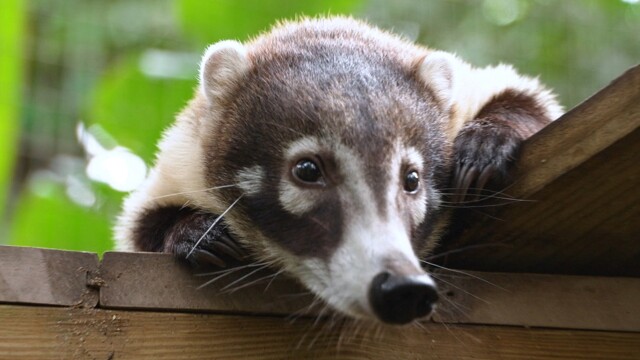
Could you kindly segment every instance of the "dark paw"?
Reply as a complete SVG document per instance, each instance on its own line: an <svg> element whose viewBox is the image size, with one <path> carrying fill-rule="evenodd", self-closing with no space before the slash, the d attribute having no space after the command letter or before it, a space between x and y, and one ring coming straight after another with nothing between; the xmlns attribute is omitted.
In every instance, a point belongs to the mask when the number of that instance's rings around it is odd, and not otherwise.
<svg viewBox="0 0 640 360"><path fill-rule="evenodd" d="M200 267L208 265L218 267L227 267L232 263L241 262L246 259L246 253L224 230L220 231L211 229L211 232L215 232L216 234L206 236L197 244L190 244L187 254L184 258L194 267Z"/></svg>
<svg viewBox="0 0 640 360"><path fill-rule="evenodd" d="M194 211L181 217L167 237L165 252L173 253L178 258L187 261L191 266L198 267L212 266L217 267L227 267L234 263L243 262L247 257L247 253L232 237L228 232L223 219L216 221L219 216Z"/></svg>
<svg viewBox="0 0 640 360"><path fill-rule="evenodd" d="M477 201L487 198L508 186L515 161L518 157L522 139L512 128L489 123L474 122L467 125L463 128L454 141L455 166L451 184L454 202L461 202L472 198Z"/></svg>

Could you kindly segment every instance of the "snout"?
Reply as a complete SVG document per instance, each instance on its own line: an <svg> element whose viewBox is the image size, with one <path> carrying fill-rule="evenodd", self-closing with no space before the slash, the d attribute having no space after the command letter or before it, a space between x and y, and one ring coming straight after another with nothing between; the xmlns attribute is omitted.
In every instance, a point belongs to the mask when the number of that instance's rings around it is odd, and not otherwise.
<svg viewBox="0 0 640 360"><path fill-rule="evenodd" d="M383 271L375 276L372 281L369 290L369 300L372 308L376 316L383 322L390 324L405 324L417 319L429 315L438 299L437 289L429 276L425 274L417 275L395 275L387 271Z"/></svg>

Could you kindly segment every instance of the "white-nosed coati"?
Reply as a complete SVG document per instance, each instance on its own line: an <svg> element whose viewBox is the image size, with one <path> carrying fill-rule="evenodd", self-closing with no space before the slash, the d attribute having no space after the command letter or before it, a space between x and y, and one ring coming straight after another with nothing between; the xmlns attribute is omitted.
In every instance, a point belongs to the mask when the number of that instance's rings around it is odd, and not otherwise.
<svg viewBox="0 0 640 360"><path fill-rule="evenodd" d="M402 324L429 315L437 299L435 284L417 260L430 252L448 221L441 203L445 189L454 188L463 196L469 189L504 184L522 141L560 115L562 110L551 93L535 79L520 76L508 65L476 69L451 54L422 47L348 17L289 21L245 44L228 40L209 46L202 60L199 87L194 97L163 136L157 161L146 182L126 200L116 231L120 249L172 253L193 263L206 263L224 266L224 258L247 251L252 258L272 261L337 310L352 317L374 319L387 323Z"/></svg>

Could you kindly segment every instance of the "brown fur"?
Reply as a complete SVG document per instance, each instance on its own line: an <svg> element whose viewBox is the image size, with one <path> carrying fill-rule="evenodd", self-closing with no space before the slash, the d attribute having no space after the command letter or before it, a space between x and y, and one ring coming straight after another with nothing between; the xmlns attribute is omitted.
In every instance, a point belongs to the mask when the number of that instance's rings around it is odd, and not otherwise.
<svg viewBox="0 0 640 360"><path fill-rule="evenodd" d="M396 141L420 149L424 158L429 159L427 181L441 184L446 177L448 145L443 135L447 119L438 109L428 87L416 77L415 61L425 50L413 47L409 48L398 38L381 32L374 34L360 31L363 25L346 19L342 25L325 29L298 25L287 31L276 31L249 44L250 69L224 105L226 109L216 131L232 135L222 138L211 133L207 147L208 183L212 186L234 182L232 175L242 168L257 164L266 165L268 182L264 197L257 199L247 199L237 208L273 238L284 239L282 245L297 255L330 256L330 249L335 249L341 232L337 222L341 209L325 210L306 219L296 219L278 206L277 189L282 169L282 149L289 143L302 135L323 136L340 142L356 150L368 166L366 170L369 184L377 195L378 209L384 213L385 191L388 185L381 175L387 171L382 167ZM320 237L312 247L299 241L301 233ZM282 233L282 224L294 224L290 237ZM425 237L413 239L417 248L424 246ZM227 191L227 201L239 196L239 192ZM251 211L266 208L270 209L269 213Z"/></svg>
<svg viewBox="0 0 640 360"><path fill-rule="evenodd" d="M435 295L435 286L418 264L416 254L425 256L446 228L450 214L441 204L442 193L460 192L462 199L471 187L496 186L506 181L522 141L554 118L559 108L552 95L533 79L518 76L512 68L503 66L478 70L449 54L432 51L352 19L338 18L287 22L243 45L236 42L221 42L208 49L201 68L201 86L166 137L152 177L126 204L119 237L133 242L136 250L171 252L194 263L203 261L218 265L224 264L224 255L237 255L239 242L256 258L280 265L336 308L350 315L363 314L391 322L405 321L405 316L387 319L384 308L362 305L370 291L380 295L372 279L396 279L398 284L427 288ZM314 158L323 175L323 185L299 183L291 172L298 160ZM407 171L418 171L420 182L416 192L402 190ZM240 175L246 176L249 186L238 183ZM427 301L421 295L415 301Z"/></svg>

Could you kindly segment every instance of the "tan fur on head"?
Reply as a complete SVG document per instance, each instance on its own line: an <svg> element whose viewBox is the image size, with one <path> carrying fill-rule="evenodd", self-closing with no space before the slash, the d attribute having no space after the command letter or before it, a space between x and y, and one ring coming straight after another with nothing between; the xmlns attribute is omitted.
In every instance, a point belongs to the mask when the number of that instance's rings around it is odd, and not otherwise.
<svg viewBox="0 0 640 360"><path fill-rule="evenodd" d="M203 57L201 62L199 75L201 92L205 95L210 102L220 101L225 95L229 94L231 89L239 83L243 74L248 68L247 50L240 42L227 40L219 42L208 47Z"/></svg>
<svg viewBox="0 0 640 360"><path fill-rule="evenodd" d="M447 112L455 102L454 94L455 75L454 72L455 68L462 66L461 61L453 55L442 51L433 51L426 56L419 66L418 74L423 80L427 86L431 88L438 101Z"/></svg>

